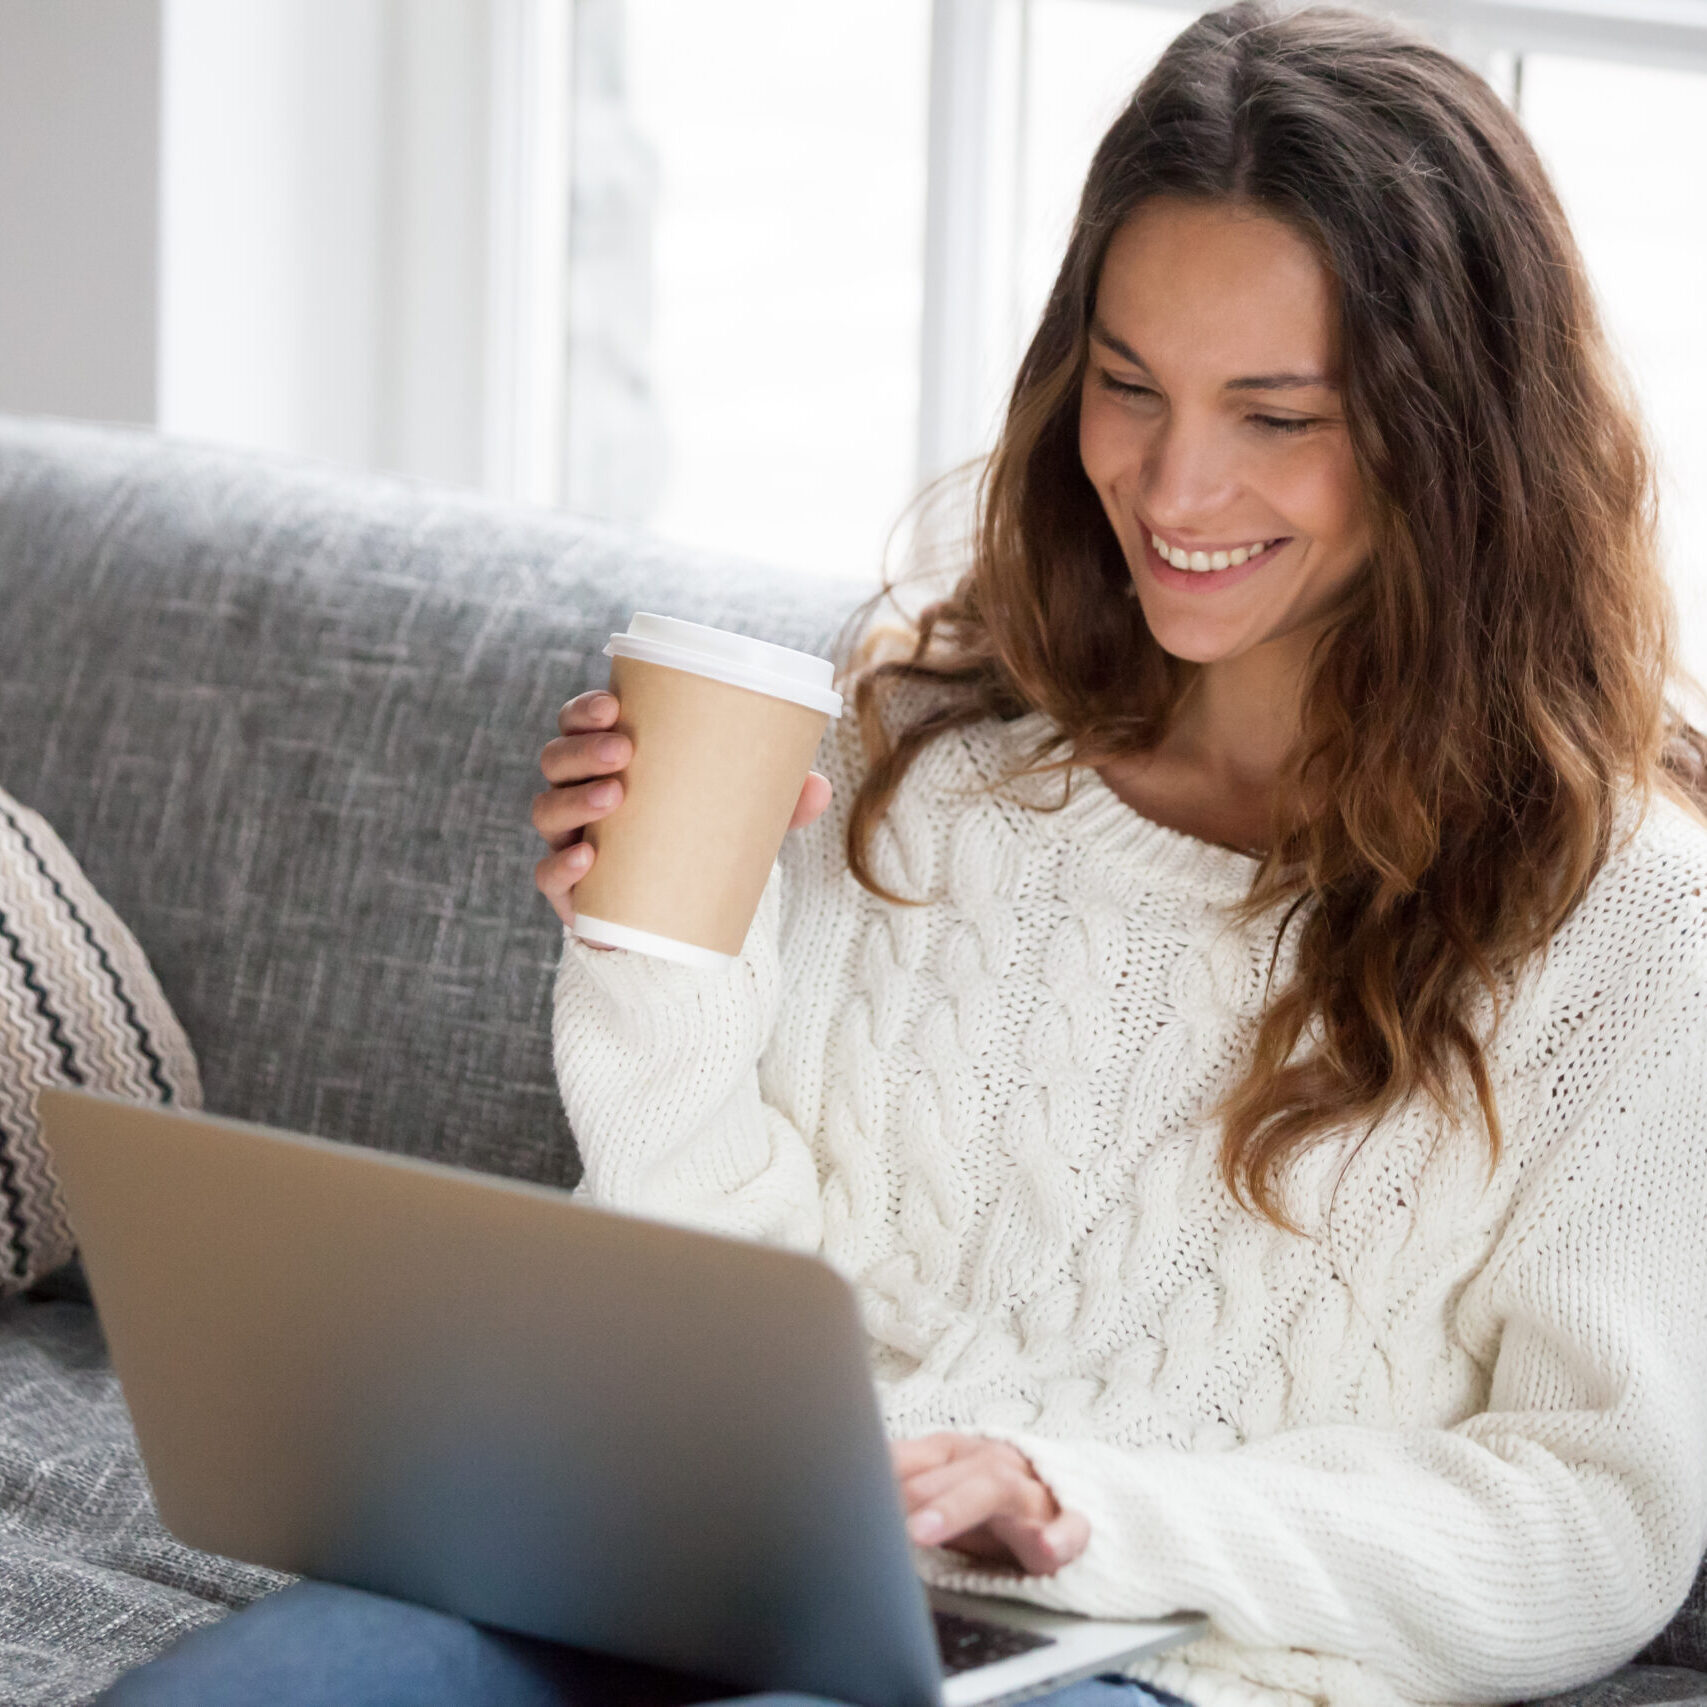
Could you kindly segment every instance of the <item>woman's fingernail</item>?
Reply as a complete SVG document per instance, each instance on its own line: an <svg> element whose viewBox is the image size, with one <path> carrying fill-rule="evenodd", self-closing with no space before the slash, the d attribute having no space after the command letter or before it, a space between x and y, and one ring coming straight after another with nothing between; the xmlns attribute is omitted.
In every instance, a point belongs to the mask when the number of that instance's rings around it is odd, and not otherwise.
<svg viewBox="0 0 1707 1707"><path fill-rule="evenodd" d="M1063 1516L1042 1529L1040 1538L1055 1561L1060 1562L1065 1556L1071 1540L1072 1524Z"/></svg>
<svg viewBox="0 0 1707 1707"><path fill-rule="evenodd" d="M589 864L592 856L592 850L584 843L578 843L571 847L568 856L568 862L570 866L579 869Z"/></svg>
<svg viewBox="0 0 1707 1707"><path fill-rule="evenodd" d="M616 784L612 782L607 782L596 785L589 791L588 798L590 804L597 806L607 805L616 798L618 790Z"/></svg>
<svg viewBox="0 0 1707 1707"><path fill-rule="evenodd" d="M938 1540L946 1528L946 1521L941 1513L932 1508L914 1515L909 1524L909 1532L914 1540L921 1545L930 1545Z"/></svg>
<svg viewBox="0 0 1707 1707"><path fill-rule="evenodd" d="M622 756L624 745L622 737L610 736L599 741L596 748L596 756L602 761L615 761Z"/></svg>
<svg viewBox="0 0 1707 1707"><path fill-rule="evenodd" d="M613 696L603 693L599 693L590 700L588 709L591 714L597 716L604 716L615 709L615 701Z"/></svg>

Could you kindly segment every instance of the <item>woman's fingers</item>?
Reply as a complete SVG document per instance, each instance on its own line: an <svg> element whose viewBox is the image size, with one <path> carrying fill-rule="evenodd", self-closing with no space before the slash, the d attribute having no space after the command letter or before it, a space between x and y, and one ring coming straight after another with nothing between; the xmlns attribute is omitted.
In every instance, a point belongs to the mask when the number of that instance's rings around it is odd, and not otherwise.
<svg viewBox="0 0 1707 1707"><path fill-rule="evenodd" d="M620 706L615 696L606 690L590 690L579 695L564 704L557 715L560 734L567 736L580 731L609 728L616 720Z"/></svg>
<svg viewBox="0 0 1707 1707"><path fill-rule="evenodd" d="M554 849L564 848L577 839L586 824L608 815L622 801L623 785L619 778L594 778L584 783L560 785L533 796L532 821L537 832Z"/></svg>
<svg viewBox="0 0 1707 1707"><path fill-rule="evenodd" d="M1063 1511L1022 1452L1007 1443L971 1436L947 1433L892 1444L892 1458L907 1510L909 1536L920 1545L949 1546L974 1557L1018 1566L1029 1574L1050 1574L1080 1554L1089 1540L1089 1524L1080 1514Z"/></svg>
<svg viewBox="0 0 1707 1707"><path fill-rule="evenodd" d="M606 775L625 769L632 756L632 742L626 734L608 731L587 731L558 736L547 743L540 754L540 768L547 781L555 786L578 782L593 776Z"/></svg>
<svg viewBox="0 0 1707 1707"><path fill-rule="evenodd" d="M913 1513L908 1522L909 1536L922 1545L945 1545L1001 1515L1024 1515L1010 1510L1011 1491L1002 1480L986 1471L966 1470L946 1485L939 1485Z"/></svg>
<svg viewBox="0 0 1707 1707"><path fill-rule="evenodd" d="M1030 1575L1049 1575L1059 1570L1082 1552L1089 1535L1089 1524L1077 1513L1064 1513L1054 1524L1040 1525L1003 1517L994 1518L980 1530L952 1544L955 1548L980 1556L1016 1562L1024 1573ZM1063 1520L1072 1520L1075 1532L1082 1531L1082 1538L1069 1539L1069 1532L1060 1527ZM981 1541L989 1537L990 1551L965 1545L966 1539Z"/></svg>
<svg viewBox="0 0 1707 1707"><path fill-rule="evenodd" d="M536 885L549 902L564 925L573 929L575 922L572 889L592 863L593 851L587 844L577 842L568 847L549 854L537 863L535 873ZM615 949L603 944L586 943L585 948L602 953L615 953Z"/></svg>
<svg viewBox="0 0 1707 1707"><path fill-rule="evenodd" d="M963 1455L969 1447L986 1444L982 1439L940 1431L928 1436L899 1440L890 1443L892 1466L904 1489L910 1479L923 1472L946 1464L958 1454Z"/></svg>
<svg viewBox="0 0 1707 1707"><path fill-rule="evenodd" d="M571 891L590 863L591 849L578 843L570 847L548 854L535 865L535 885L565 925L572 927L574 923L574 910Z"/></svg>
<svg viewBox="0 0 1707 1707"><path fill-rule="evenodd" d="M1084 1514L1073 1510L1062 1510L1057 1518L1043 1529L1041 1537L1057 1560L1056 1569L1079 1557L1089 1544L1091 1532L1089 1520Z"/></svg>
<svg viewBox="0 0 1707 1707"><path fill-rule="evenodd" d="M920 1544L941 1545L998 1517L1017 1519L1041 1528L1060 1514L1052 1493L1034 1474L1026 1457L1007 1443L951 1435L945 1450L940 1438L922 1443L928 1449L915 1459L916 1467L902 1473L902 1494L909 1514L909 1532Z"/></svg>
<svg viewBox="0 0 1707 1707"><path fill-rule="evenodd" d="M804 828L818 818L829 804L832 792L831 785L826 777L816 772L809 772L789 824L790 829Z"/></svg>
<svg viewBox="0 0 1707 1707"><path fill-rule="evenodd" d="M534 797L533 820L536 830L550 845L553 851L536 863L535 884L567 926L573 924L572 889L592 865L596 850L582 839L585 825L609 814L621 801L622 785L613 778L582 785L552 789Z"/></svg>
<svg viewBox="0 0 1707 1707"><path fill-rule="evenodd" d="M589 779L621 771L633 757L630 737L614 728L619 712L618 700L609 691L599 690L577 696L562 707L558 715L559 735L543 747L539 764L547 781L555 787L578 784Z"/></svg>
<svg viewBox="0 0 1707 1707"><path fill-rule="evenodd" d="M559 737L547 743L541 754L541 770L552 787L534 798L532 812L534 827L553 849L535 865L535 883L565 926L574 927L573 888L591 866L595 851L581 837L586 824L611 812L622 799L622 783L609 774L624 769L633 753L630 738L613 730L620 708L615 695L596 689L568 701L558 712Z"/></svg>
<svg viewBox="0 0 1707 1707"><path fill-rule="evenodd" d="M913 1479L903 1490L912 1515L908 1529L920 1543L939 1544L996 1517L1011 1517L1042 1525L1057 1516L1057 1507L1048 1490L1034 1478L994 1453L961 1460Z"/></svg>
<svg viewBox="0 0 1707 1707"><path fill-rule="evenodd" d="M920 1544L947 1547L982 1561L1005 1566L1016 1565L1028 1575L1053 1574L1084 1551L1090 1532L1088 1521L1079 1513L1057 1509L1052 1518L1013 1515L1005 1487L997 1480L968 1478L968 1485L949 1498L940 1498L908 1522L909 1535Z"/></svg>

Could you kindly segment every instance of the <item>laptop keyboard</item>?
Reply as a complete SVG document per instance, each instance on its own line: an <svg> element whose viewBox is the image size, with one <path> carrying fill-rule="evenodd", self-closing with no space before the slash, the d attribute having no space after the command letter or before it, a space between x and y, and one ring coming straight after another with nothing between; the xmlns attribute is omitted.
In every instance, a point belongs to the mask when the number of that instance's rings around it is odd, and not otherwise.
<svg viewBox="0 0 1707 1707"><path fill-rule="evenodd" d="M944 1674L952 1676L1052 1644L1052 1637L1006 1625L974 1619L934 1608L932 1612Z"/></svg>

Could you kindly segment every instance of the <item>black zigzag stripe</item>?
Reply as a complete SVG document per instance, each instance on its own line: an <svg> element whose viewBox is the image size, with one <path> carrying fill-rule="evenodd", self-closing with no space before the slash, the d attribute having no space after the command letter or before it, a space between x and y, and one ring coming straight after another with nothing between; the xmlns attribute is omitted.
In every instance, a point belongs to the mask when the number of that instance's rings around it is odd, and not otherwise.
<svg viewBox="0 0 1707 1707"><path fill-rule="evenodd" d="M163 1064L143 1023L104 947L97 939L91 927L67 894L18 820L4 805L0 803L0 814L19 837L35 861L38 868L83 934L110 980L114 991L136 1036L148 1066L149 1076L160 1091L162 1103L170 1104L176 1100L173 1088L164 1076Z"/></svg>
<svg viewBox="0 0 1707 1707"><path fill-rule="evenodd" d="M36 1006L47 1024L50 1036L60 1053L64 1073L73 1084L80 1086L86 1083L83 1073L77 1064L71 1042L65 1035L60 1015L50 1005L47 990L39 979L35 965L25 953L21 939L11 927L4 913L0 913L0 935L10 947L11 956L21 970L26 987L34 994Z"/></svg>
<svg viewBox="0 0 1707 1707"><path fill-rule="evenodd" d="M28 1230L23 1210L22 1195L17 1183L17 1171L4 1128L0 1128L0 1197L5 1201L0 1223L10 1229L9 1242L13 1251L9 1267L14 1277L22 1279L27 1272L29 1257Z"/></svg>

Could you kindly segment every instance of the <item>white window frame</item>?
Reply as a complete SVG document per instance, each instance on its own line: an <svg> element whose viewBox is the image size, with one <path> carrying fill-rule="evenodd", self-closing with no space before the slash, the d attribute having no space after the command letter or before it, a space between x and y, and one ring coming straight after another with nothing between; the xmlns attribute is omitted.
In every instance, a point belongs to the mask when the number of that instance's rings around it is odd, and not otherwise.
<svg viewBox="0 0 1707 1707"><path fill-rule="evenodd" d="M493 0L490 10L488 227L482 485L492 495L539 504L555 504L561 497L566 370L571 172L571 94L574 69L571 0Z"/></svg>
<svg viewBox="0 0 1707 1707"><path fill-rule="evenodd" d="M1596 5L1589 0L1414 0L1387 0L1378 8L1417 23L1458 51L1460 42L1515 54L1546 53L1667 67L1707 70L1707 0L1614 0Z"/></svg>

